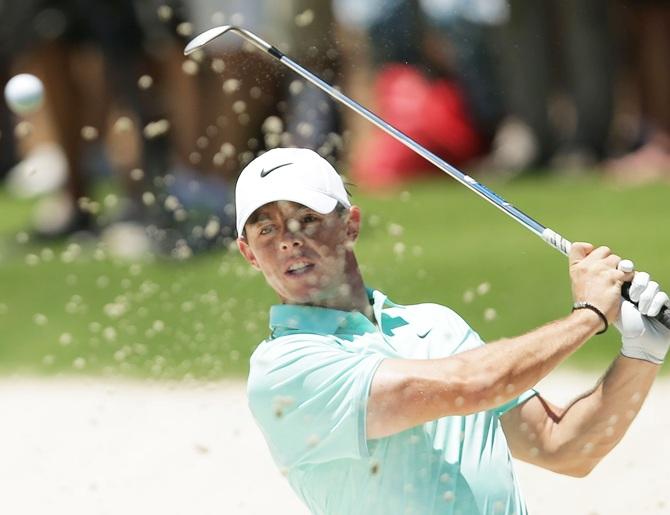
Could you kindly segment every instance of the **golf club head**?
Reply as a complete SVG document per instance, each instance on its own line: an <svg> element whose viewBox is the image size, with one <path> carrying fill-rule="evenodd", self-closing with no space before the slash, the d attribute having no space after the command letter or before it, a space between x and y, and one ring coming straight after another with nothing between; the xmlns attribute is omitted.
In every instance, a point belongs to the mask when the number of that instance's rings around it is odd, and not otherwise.
<svg viewBox="0 0 670 515"><path fill-rule="evenodd" d="M223 25L225 26L220 26L209 29L195 37L195 38L188 43L184 50L184 55L189 55L220 36L234 27L230 25Z"/></svg>

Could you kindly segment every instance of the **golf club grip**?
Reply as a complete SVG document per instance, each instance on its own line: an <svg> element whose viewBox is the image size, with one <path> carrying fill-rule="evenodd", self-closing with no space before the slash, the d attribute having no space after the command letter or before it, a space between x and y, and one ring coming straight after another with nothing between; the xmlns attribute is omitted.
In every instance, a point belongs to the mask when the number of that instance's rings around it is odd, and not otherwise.
<svg viewBox="0 0 670 515"><path fill-rule="evenodd" d="M659 322L667 328L670 329L670 310L667 306L663 306L658 314L653 318ZM629 295L629 291L631 284L630 282L625 282L622 288L622 294L623 298L637 306L638 303L631 300Z"/></svg>

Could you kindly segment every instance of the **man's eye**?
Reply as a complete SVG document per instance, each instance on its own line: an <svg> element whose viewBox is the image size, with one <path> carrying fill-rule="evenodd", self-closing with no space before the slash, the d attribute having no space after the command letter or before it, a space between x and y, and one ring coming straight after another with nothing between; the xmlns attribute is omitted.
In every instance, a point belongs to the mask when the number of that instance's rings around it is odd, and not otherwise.
<svg viewBox="0 0 670 515"><path fill-rule="evenodd" d="M319 219L315 216L310 214L309 215L305 215L302 219L302 223L309 223L317 221Z"/></svg>
<svg viewBox="0 0 670 515"><path fill-rule="evenodd" d="M259 233L260 235L264 235L269 234L272 230L272 226L268 225L267 225L260 228Z"/></svg>

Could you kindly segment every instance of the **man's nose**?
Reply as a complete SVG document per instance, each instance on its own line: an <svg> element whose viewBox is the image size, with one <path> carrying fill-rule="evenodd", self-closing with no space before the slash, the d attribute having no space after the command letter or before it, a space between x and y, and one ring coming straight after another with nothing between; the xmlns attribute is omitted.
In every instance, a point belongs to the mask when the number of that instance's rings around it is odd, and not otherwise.
<svg viewBox="0 0 670 515"><path fill-rule="evenodd" d="M303 246L303 237L301 227L297 221L293 220L289 220L284 231L283 237L281 243L281 248L284 250L291 248Z"/></svg>
<svg viewBox="0 0 670 515"><path fill-rule="evenodd" d="M282 250L286 250L290 248L300 247L303 245L302 241L298 238L291 238L287 239L283 239L285 240L281 243Z"/></svg>

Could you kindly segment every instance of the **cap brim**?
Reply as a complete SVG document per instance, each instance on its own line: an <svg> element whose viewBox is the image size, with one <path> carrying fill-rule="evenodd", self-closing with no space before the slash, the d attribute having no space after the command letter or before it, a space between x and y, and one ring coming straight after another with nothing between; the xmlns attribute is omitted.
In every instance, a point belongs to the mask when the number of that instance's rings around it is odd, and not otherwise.
<svg viewBox="0 0 670 515"><path fill-rule="evenodd" d="M323 193L305 189L293 188L289 190L280 190L274 189L258 195L257 199L254 203L247 206L245 212L237 214L237 234L240 236L249 217L259 208L272 202L281 201L289 201L304 205L317 212L323 214L331 213L336 207L338 200Z"/></svg>

